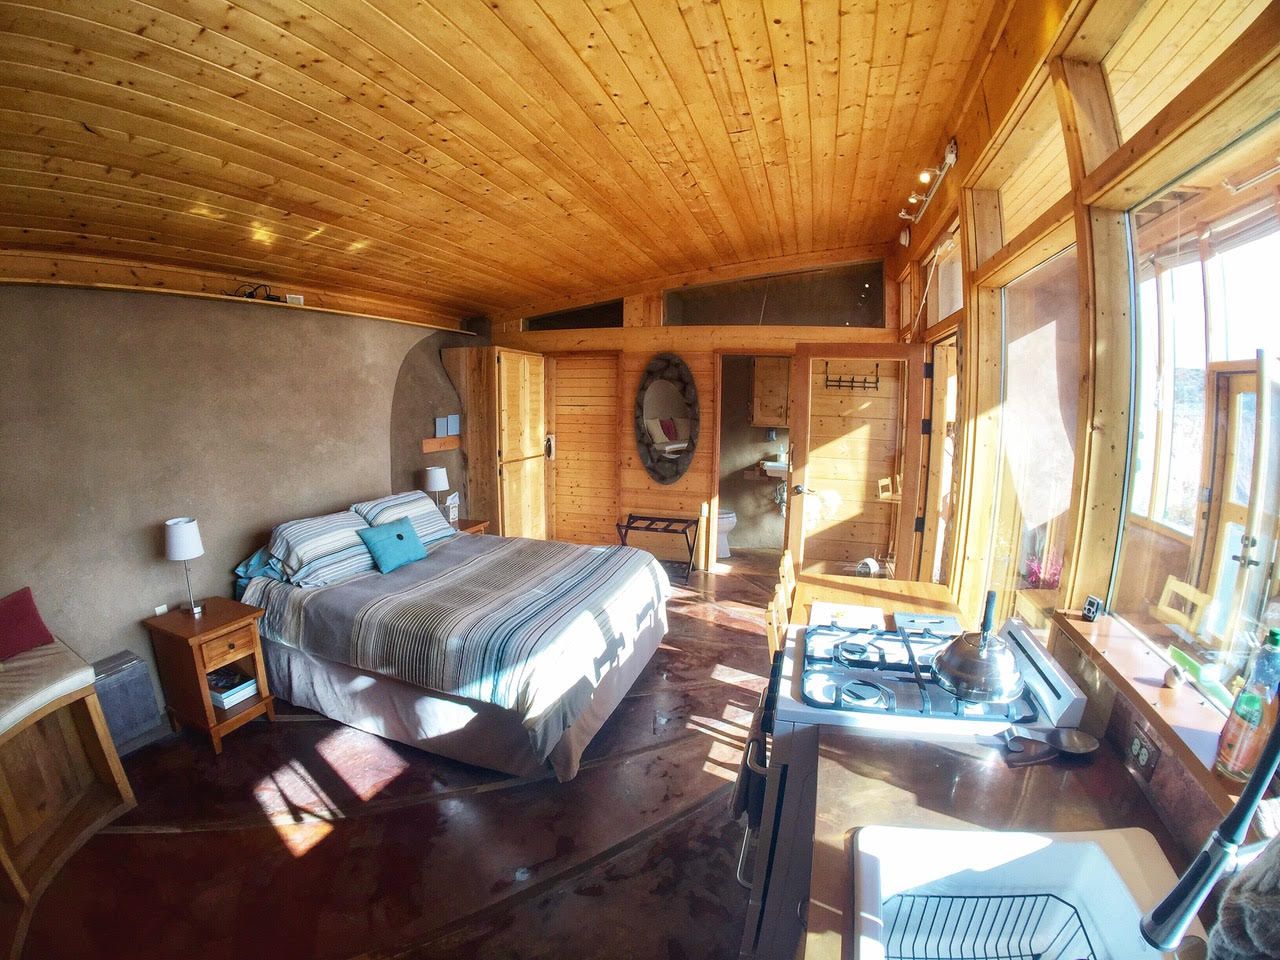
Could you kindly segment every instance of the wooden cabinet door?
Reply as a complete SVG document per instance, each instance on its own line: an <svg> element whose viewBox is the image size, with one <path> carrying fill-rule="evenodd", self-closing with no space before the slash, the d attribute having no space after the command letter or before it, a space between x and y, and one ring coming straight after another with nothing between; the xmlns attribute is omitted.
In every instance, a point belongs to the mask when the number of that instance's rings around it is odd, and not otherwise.
<svg viewBox="0 0 1280 960"><path fill-rule="evenodd" d="M544 385L544 361L542 356L517 351L497 350L499 462L505 462L542 456L546 433Z"/></svg>
<svg viewBox="0 0 1280 960"><path fill-rule="evenodd" d="M539 451L538 456L512 461L506 461L499 465L500 474L501 504L500 532L502 536L546 539L547 532L546 515L546 485L545 460Z"/></svg>
<svg viewBox="0 0 1280 960"><path fill-rule="evenodd" d="M786 427L788 423L787 415L789 394L790 357L756 357L753 361L753 371L751 425L758 427Z"/></svg>

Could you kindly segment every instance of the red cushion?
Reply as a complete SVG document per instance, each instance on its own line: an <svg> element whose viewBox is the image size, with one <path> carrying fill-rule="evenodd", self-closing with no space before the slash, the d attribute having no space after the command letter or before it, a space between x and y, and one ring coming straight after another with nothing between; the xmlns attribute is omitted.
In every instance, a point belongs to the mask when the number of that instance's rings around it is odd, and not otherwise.
<svg viewBox="0 0 1280 960"><path fill-rule="evenodd" d="M674 419L660 419L660 425L668 441L673 441L677 439L678 433Z"/></svg>
<svg viewBox="0 0 1280 960"><path fill-rule="evenodd" d="M31 589L24 587L0 600L0 660L5 660L39 646L52 643L54 639L41 617L35 604Z"/></svg>

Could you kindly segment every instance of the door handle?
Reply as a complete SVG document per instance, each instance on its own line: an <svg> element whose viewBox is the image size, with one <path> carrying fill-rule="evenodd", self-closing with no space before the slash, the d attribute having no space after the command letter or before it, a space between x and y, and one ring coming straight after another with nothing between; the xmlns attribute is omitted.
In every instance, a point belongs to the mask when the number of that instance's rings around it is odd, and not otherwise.
<svg viewBox="0 0 1280 960"><path fill-rule="evenodd" d="M813 492L811 489L807 488L799 484L795 484L792 489L792 495L802 495Z"/></svg>

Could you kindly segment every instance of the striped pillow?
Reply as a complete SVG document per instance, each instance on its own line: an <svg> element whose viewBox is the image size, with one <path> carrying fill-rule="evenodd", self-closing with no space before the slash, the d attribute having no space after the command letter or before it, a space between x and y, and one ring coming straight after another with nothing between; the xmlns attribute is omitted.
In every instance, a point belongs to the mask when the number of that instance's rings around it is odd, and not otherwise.
<svg viewBox="0 0 1280 960"><path fill-rule="evenodd" d="M379 526L407 516L424 546L453 537L456 532L444 517L436 505L423 491L414 490L352 505L352 510L366 520L370 526Z"/></svg>
<svg viewBox="0 0 1280 960"><path fill-rule="evenodd" d="M278 560L284 576L297 586L321 586L374 569L374 559L357 532L369 525L358 515L350 510L339 513L290 521L275 527L267 547L268 553Z"/></svg>

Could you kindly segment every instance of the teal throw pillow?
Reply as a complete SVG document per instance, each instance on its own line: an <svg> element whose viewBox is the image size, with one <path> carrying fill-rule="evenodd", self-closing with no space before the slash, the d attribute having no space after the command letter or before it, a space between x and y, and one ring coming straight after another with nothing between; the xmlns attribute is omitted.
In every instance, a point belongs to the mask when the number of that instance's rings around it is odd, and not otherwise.
<svg viewBox="0 0 1280 960"><path fill-rule="evenodd" d="M370 552L379 571L386 574L406 564L426 558L426 551L408 517L379 526L362 528L357 531Z"/></svg>

